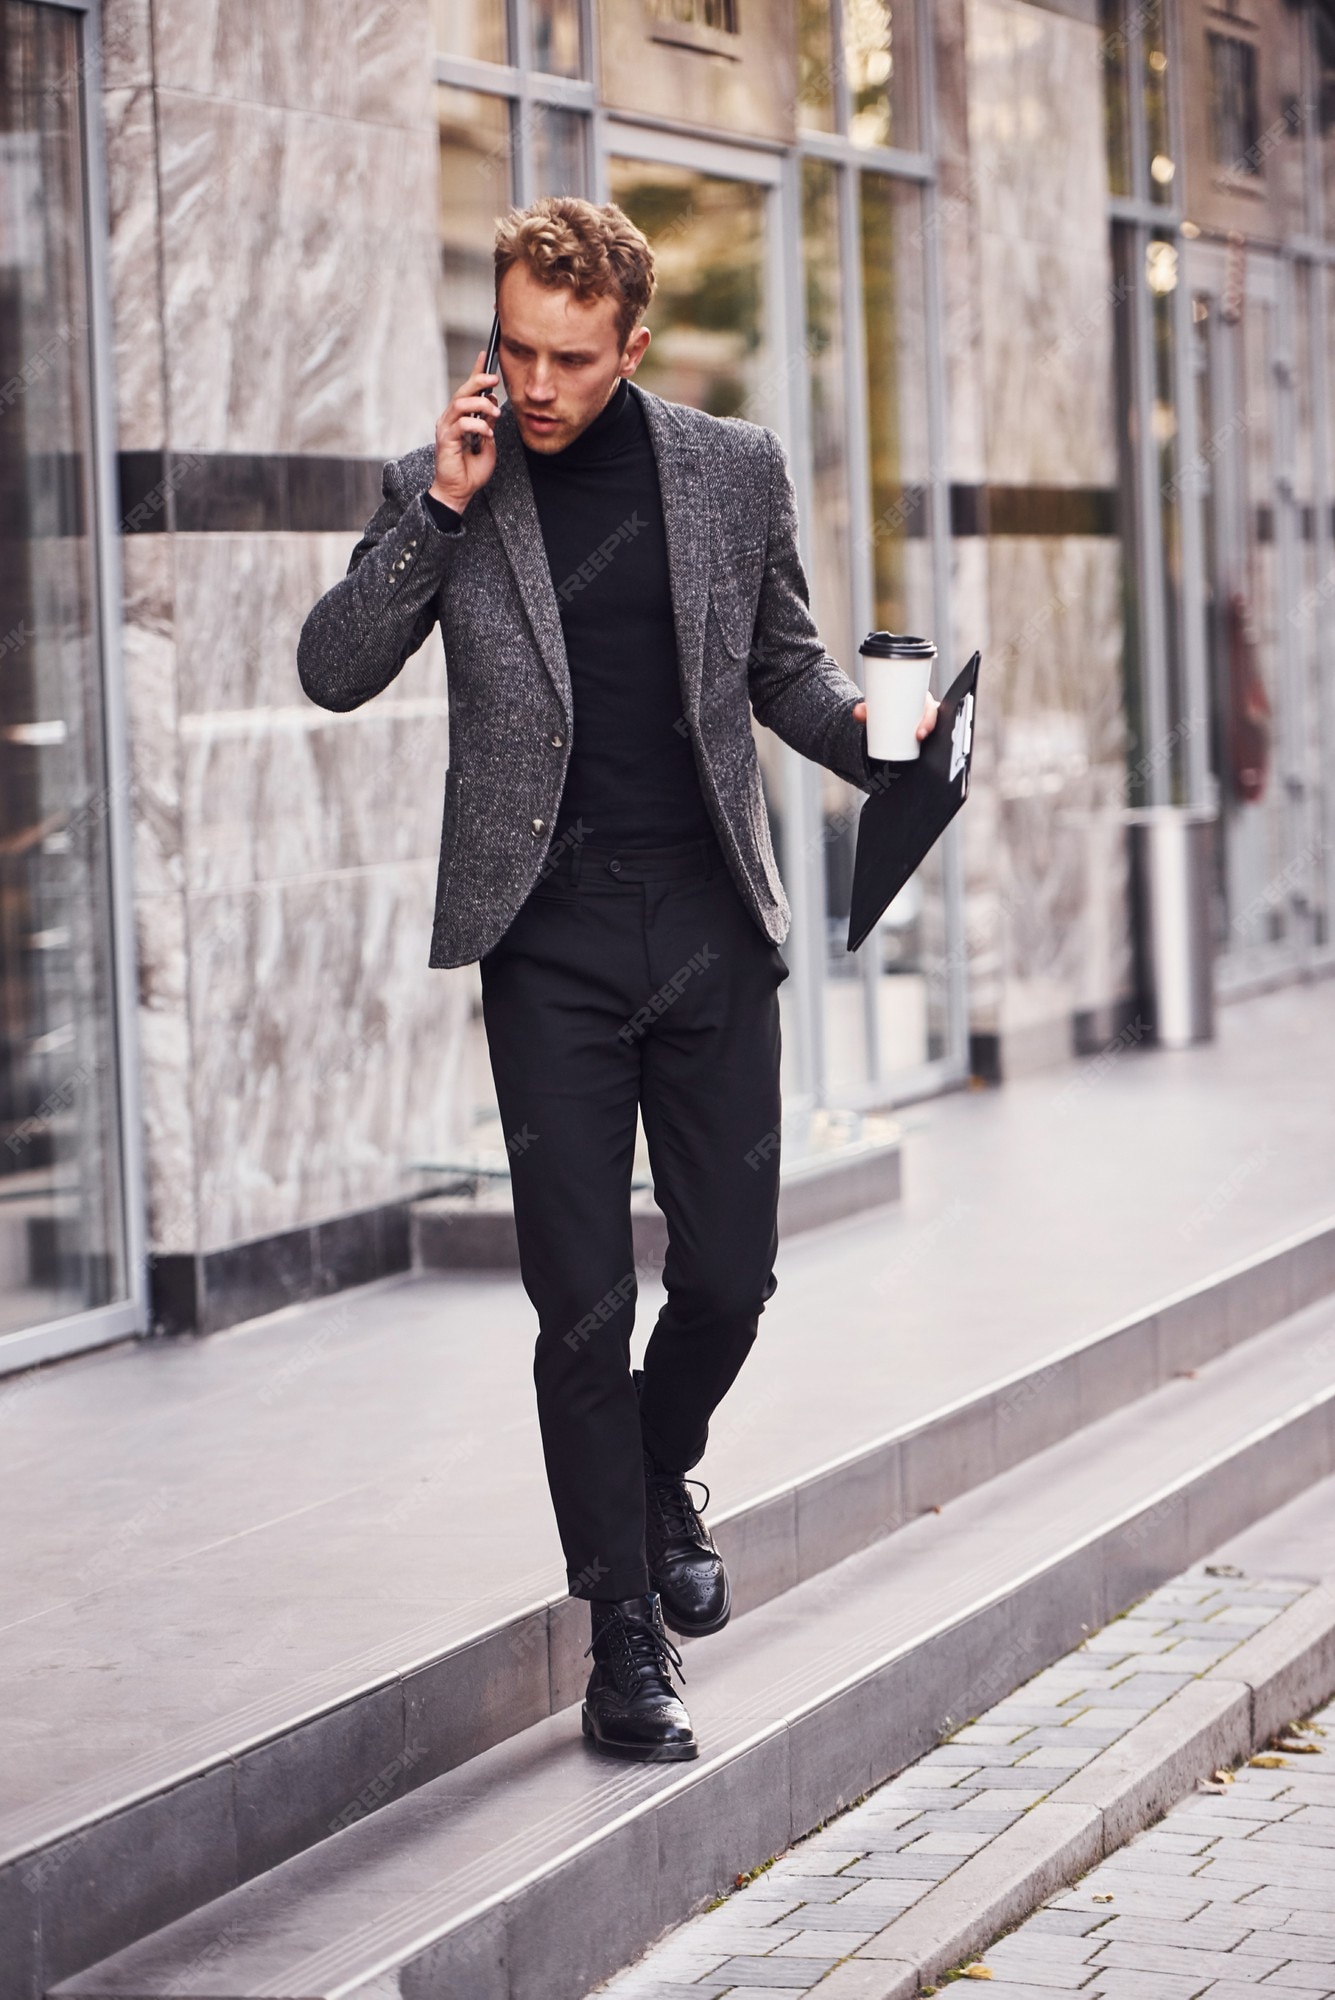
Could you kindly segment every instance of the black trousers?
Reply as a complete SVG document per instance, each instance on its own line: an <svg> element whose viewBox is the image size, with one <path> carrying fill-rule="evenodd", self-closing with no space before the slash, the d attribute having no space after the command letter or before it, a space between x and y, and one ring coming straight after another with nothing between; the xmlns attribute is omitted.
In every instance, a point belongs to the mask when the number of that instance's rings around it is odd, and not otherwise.
<svg viewBox="0 0 1335 2000"><path fill-rule="evenodd" d="M572 1595L616 1600L646 1592L642 1439L665 1467L685 1472L703 1456L711 1417L754 1342L759 1315L775 1287L780 1108L778 988L788 969L745 910L713 840L653 851L572 847L556 858L498 945L481 960L485 1027L511 1167L522 1280L539 1318L534 1375L545 1459ZM657 1199L667 1219L666 1300L648 1344L638 1398L628 1363L637 1292L629 1205L637 1107L643 1119Z"/></svg>

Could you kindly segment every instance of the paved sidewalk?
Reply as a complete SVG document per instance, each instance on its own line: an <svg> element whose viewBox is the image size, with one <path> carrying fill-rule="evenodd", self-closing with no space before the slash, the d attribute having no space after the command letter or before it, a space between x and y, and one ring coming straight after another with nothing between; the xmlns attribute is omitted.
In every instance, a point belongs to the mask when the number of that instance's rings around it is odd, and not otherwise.
<svg viewBox="0 0 1335 2000"><path fill-rule="evenodd" d="M1328 1481L1151 1596L767 1869L599 1990L599 2000L820 1999L824 1976L1093 1758L1335 1571L1335 1481ZM1246 1766L1232 1782L1192 1797L981 1956L969 1979L986 1979L997 2000L1050 2000L1077 1991L1087 2000L1233 2000L1252 1991L1281 2000L1335 1996L1335 1711L1331 1705L1328 1736L1305 1732L1279 1766ZM1292 1575L1248 1574L1254 1551Z"/></svg>

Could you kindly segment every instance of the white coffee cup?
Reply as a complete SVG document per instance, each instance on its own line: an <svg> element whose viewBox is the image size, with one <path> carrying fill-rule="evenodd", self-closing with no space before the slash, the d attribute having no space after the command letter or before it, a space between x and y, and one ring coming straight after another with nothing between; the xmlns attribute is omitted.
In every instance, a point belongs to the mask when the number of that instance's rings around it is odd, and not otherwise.
<svg viewBox="0 0 1335 2000"><path fill-rule="evenodd" d="M867 713L867 754L875 760L908 761L918 758L922 747L916 736L929 686L937 649L931 641L917 637L878 631L869 634L860 648Z"/></svg>

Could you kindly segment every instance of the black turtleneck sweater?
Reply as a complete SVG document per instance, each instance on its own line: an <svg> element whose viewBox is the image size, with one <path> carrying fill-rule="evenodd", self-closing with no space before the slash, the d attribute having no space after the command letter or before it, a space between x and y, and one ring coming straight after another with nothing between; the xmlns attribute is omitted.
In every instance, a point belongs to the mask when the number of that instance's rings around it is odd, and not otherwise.
<svg viewBox="0 0 1335 2000"><path fill-rule="evenodd" d="M622 380L604 410L564 451L547 455L524 448L562 628L572 687L574 715L569 763L554 836L580 819L587 842L600 847L658 847L712 835L682 709L677 649L660 486L646 417L628 382Z"/></svg>

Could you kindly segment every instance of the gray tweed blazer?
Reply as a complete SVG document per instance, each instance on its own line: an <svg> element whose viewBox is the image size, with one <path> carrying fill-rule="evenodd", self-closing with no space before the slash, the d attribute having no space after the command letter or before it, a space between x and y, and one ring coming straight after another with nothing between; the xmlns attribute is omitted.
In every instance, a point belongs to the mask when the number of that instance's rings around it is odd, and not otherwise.
<svg viewBox="0 0 1335 2000"><path fill-rule="evenodd" d="M384 467L382 502L352 554L348 573L309 612L297 648L301 685L314 701L337 712L352 709L382 691L440 622L447 661L450 753L430 965L445 968L477 960L501 938L534 886L546 855L563 788L573 725L571 689L562 632L521 441L508 408L496 423L497 464L458 532L442 534L421 504L434 473L434 448L427 445ZM811 616L798 547L795 499L782 446L773 432L741 420L715 418L633 387L646 415L661 482L684 711L706 805L739 892L763 932L777 944L787 935L790 913L772 849L750 713L794 747L865 790L872 789L863 727L850 713L860 691L824 651Z"/></svg>

